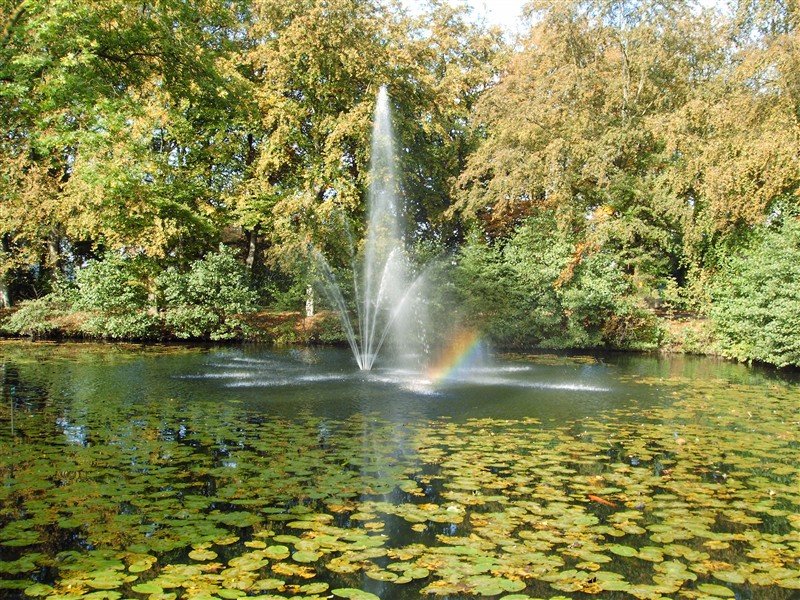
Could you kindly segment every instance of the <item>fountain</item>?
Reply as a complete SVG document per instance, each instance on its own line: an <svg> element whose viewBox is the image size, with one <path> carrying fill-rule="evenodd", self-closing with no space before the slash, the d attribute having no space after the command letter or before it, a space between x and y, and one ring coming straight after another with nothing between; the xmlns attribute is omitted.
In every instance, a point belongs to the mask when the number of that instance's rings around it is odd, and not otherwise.
<svg viewBox="0 0 800 600"><path fill-rule="evenodd" d="M360 370L370 371L379 353L390 337L396 345L408 347L412 337L411 316L420 310L421 275L411 280L403 241L402 212L389 98L386 86L380 87L374 112L369 176L367 229L362 264L359 269L351 243L351 264L355 310L350 309L330 264L318 250L313 251L321 277L320 283L325 294L338 313L350 347Z"/></svg>

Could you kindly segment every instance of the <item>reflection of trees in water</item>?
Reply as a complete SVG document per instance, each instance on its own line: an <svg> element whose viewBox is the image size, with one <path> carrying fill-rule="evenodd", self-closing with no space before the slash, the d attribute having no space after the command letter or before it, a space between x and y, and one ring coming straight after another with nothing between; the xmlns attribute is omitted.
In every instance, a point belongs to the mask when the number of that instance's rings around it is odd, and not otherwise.
<svg viewBox="0 0 800 600"><path fill-rule="evenodd" d="M11 407L10 390L36 390L40 401L16 404L24 413L12 452L0 453L1 501L0 520L1 568L4 578L26 582L31 573L49 583L73 576L89 588L90 573L112 569L97 585L117 583L115 572L149 581L180 566L184 584L208 584L216 574L202 571L185 556L193 544L211 544L221 564L234 559L258 562L258 543L287 546L286 558L272 559L257 577L274 576L271 564L281 562L290 571L309 566L333 586L360 587L388 597L416 597L424 586L452 595L510 591L524 581L526 594L549 597L555 588L569 595L601 589L605 571L617 573L632 585L650 585L664 563L680 562L698 578L686 588L708 583L732 586L714 577L714 569L752 568L756 578L770 576L749 553L768 552L773 562L787 564L799 557L791 542L800 502L796 484L797 433L785 425L800 419L797 389L766 378L737 383L710 366L701 370L716 377L693 379L652 362L643 362L633 378L640 391L656 386L668 389L674 399L647 406L631 400L588 415L548 423L502 415L462 420L410 416L399 399L390 413L364 412L339 418L300 414L279 417L230 396L206 403L199 397L175 396L168 370L158 371L158 361L116 360L113 369L98 355L94 360L2 363L4 408ZM792 591L773 582L735 588L759 598L790 599ZM387 568L395 562L412 564L406 571L427 574L402 586L389 581L406 573ZM158 557L157 565L140 576L127 568L143 556ZM291 550L322 553L312 564L293 560ZM85 437L76 444L63 428L84 427ZM601 566L597 572L577 564L593 562ZM0 441L8 442L8 427L1 428ZM152 388L144 396L134 381ZM134 582L118 582L122 591Z"/></svg>

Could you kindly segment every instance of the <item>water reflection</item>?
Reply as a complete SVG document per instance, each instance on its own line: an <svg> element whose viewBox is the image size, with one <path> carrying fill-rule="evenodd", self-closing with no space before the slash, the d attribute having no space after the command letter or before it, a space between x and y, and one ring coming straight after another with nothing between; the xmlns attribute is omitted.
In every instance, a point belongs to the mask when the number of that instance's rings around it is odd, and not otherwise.
<svg viewBox="0 0 800 600"><path fill-rule="evenodd" d="M672 597L676 590L708 595L720 585L743 597L791 599L797 571L800 504L797 459L800 398L796 385L744 367L711 361L620 356L603 358L513 357L499 359L493 373L477 370L438 386L410 385L420 374L380 370L375 374L353 374L349 357L335 350L270 351L254 348L156 353L73 346L41 348L24 345L0 345L3 407L0 416L0 596L14 598L34 584L85 594L116 589L125 597L142 597L147 583L168 589L218 591L299 595L302 584L367 590L383 598L414 598L424 591L455 597L523 591L531 596ZM245 378L291 382L280 386L229 387Z"/></svg>

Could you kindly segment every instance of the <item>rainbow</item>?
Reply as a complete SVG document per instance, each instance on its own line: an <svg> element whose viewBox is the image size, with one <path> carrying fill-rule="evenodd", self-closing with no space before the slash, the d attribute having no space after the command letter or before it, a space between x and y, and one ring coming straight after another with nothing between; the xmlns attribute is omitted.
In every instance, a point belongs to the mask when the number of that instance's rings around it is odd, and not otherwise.
<svg viewBox="0 0 800 600"><path fill-rule="evenodd" d="M452 341L443 351L427 372L428 377L434 384L448 379L453 373L479 355L481 348L481 339L479 334L472 330L463 330L456 333Z"/></svg>

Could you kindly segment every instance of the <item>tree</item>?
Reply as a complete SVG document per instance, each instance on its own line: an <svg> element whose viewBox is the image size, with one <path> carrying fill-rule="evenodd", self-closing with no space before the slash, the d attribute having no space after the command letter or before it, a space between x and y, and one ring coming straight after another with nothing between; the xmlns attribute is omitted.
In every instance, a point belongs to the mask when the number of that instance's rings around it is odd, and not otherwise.
<svg viewBox="0 0 800 600"><path fill-rule="evenodd" d="M553 208L559 223L577 234L575 264L599 252L610 252L642 295L654 295L660 287L676 283L700 289L720 258L741 244L750 230L798 203L800 137L798 84L797 5L793 2L757 0L739 2L731 18L711 11L699 11L684 0L538 0L528 5L536 19L521 51L512 57L498 82L477 104L474 120L485 137L458 180L458 199L452 211L480 220L492 235L507 235L529 214Z"/></svg>
<svg viewBox="0 0 800 600"><path fill-rule="evenodd" d="M240 224L249 229L257 228L268 238L270 262L289 268L306 253L307 244L336 245L343 236L333 236L344 214L356 232L360 231L368 180L369 136L373 106L379 86L386 83L392 96L409 220L408 237L432 233L429 226L449 203L449 182L456 175L470 146L466 126L470 107L491 74L489 59L498 47L498 36L467 26L464 14L440 2L421 17L409 17L399 7L370 0L307 0L289 3L276 0L259 0L253 3L249 60L260 116L252 174L236 201Z"/></svg>
<svg viewBox="0 0 800 600"><path fill-rule="evenodd" d="M767 0L741 0L724 30L730 43L724 46L726 61L718 76L693 89L688 102L667 122L667 150L673 157L665 180L672 194L684 207L683 228L685 232L687 262L699 269L713 269L719 260L742 244L752 229L762 225L778 212L794 209L800 199L800 165L797 160L800 149L800 46L797 41L798 3Z"/></svg>
<svg viewBox="0 0 800 600"><path fill-rule="evenodd" d="M5 250L0 275L7 277L15 269L35 265L51 279L80 248L127 247L158 256L189 251L195 239L205 248L212 239L223 190L231 183L233 159L225 123L237 108L238 74L222 61L231 44L230 28L236 25L226 4L210 0L196 3L176 1L131 4L119 0L50 2L27 0L13 9L5 8L4 46L0 52L0 86L2 134L0 141L0 180L3 184L0 217Z"/></svg>

